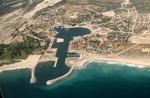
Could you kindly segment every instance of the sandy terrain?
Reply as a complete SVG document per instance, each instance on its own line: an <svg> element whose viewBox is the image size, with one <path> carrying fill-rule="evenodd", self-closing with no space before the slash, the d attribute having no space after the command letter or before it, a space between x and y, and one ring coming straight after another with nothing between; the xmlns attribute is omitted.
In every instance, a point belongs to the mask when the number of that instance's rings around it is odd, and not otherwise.
<svg viewBox="0 0 150 98"><path fill-rule="evenodd" d="M115 17L115 12L113 11L106 11L108 12L103 12L102 15L110 17Z"/></svg>
<svg viewBox="0 0 150 98"><path fill-rule="evenodd" d="M36 66L38 62L40 57L42 56L40 55L31 55L25 60L20 61L22 62L17 62L13 64L5 65L4 64L1 68L0 66L0 72L2 72L6 70L12 70L21 69L28 68L32 69Z"/></svg>
<svg viewBox="0 0 150 98"><path fill-rule="evenodd" d="M52 6L62 1L63 0L44 0L44 1L40 3L31 11L24 15L25 18L32 18L32 17L34 14L42 9L46 8L50 6Z"/></svg>
<svg viewBox="0 0 150 98"><path fill-rule="evenodd" d="M73 72L74 68L79 69L86 67L87 64L91 62L95 62L106 61L108 63L112 64L116 63L127 64L128 66L135 67L143 68L146 67L150 67L150 60L145 58L134 58L124 57L112 55L103 55L91 53L84 53L84 55L77 61L72 62L74 61L72 61L65 63L70 67L72 68L64 75L55 79L49 80L47 81L47 85L50 85L65 78L71 74ZM1 67L0 68L0 72L2 72L8 70L14 70L19 69L30 68L31 70L31 76L30 83L34 83L36 82L35 71L36 66L39 61L39 60L41 56L42 55L31 55L25 60L20 61L22 62L18 62L13 64L5 65Z"/></svg>
<svg viewBox="0 0 150 98"><path fill-rule="evenodd" d="M135 58L123 57L112 55L107 56L99 55L91 53L85 53L84 56L86 57L82 57L80 60L76 61L72 62L74 61L70 61L66 63L70 68L71 66L71 69L64 75L55 79L49 80L45 83L48 85L52 85L54 83L64 79L68 76L73 72L74 68L78 69L85 68L88 63L92 62L96 62L105 61L110 64L118 63L121 64L119 63L124 64L126 64L131 67L137 67L139 68L150 67L150 61L149 59L139 58Z"/></svg>
<svg viewBox="0 0 150 98"><path fill-rule="evenodd" d="M98 62L103 61L109 62L118 63L126 64L133 67L137 67L141 68L146 67L150 67L150 60L147 58L138 58L124 57L113 55L106 55L108 56L104 55L100 55L99 53L99 55L91 53L87 53L85 57L81 57L83 58L79 60L78 63L71 62L69 66L71 67L72 66L75 64L76 66L76 68L82 68L86 66L84 65L88 65L86 64L93 61L96 62L94 61Z"/></svg>
<svg viewBox="0 0 150 98"><path fill-rule="evenodd" d="M148 30L143 33L131 36L129 39L129 41L133 42L131 43L144 44L150 44L150 31Z"/></svg>

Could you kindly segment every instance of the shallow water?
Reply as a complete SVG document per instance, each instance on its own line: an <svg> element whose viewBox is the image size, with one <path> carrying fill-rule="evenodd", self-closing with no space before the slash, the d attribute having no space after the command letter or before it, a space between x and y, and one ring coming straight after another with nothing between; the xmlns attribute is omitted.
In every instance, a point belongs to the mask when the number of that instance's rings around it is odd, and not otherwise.
<svg viewBox="0 0 150 98"><path fill-rule="evenodd" d="M0 85L3 91L5 97L3 98L150 98L150 69L148 68L141 68L131 67L121 64L110 64L102 62L96 63L97 62L93 62L89 64L88 64L86 68L77 70L65 80L58 82L51 86L47 86L42 84L35 83L37 84L29 84L30 75L30 71L31 70L27 69L12 71L7 71L0 74ZM43 75L47 74L45 72Z"/></svg>

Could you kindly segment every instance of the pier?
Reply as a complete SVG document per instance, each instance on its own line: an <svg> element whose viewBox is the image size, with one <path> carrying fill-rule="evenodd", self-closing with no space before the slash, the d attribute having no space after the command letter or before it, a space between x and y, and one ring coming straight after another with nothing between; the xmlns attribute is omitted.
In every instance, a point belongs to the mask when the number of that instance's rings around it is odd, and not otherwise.
<svg viewBox="0 0 150 98"><path fill-rule="evenodd" d="M49 80L45 83L48 85L52 85L52 84L64 79L70 75L73 71L75 67L75 64L66 74L62 76L55 79Z"/></svg>
<svg viewBox="0 0 150 98"><path fill-rule="evenodd" d="M43 65L48 68L43 68L43 70L41 70L40 64L37 64L37 66L33 66L32 70L31 75L30 83L33 83L38 82L42 84L46 82L47 85L50 85L56 82L65 78L70 75L73 71L75 67L75 65L74 63L70 69L70 67L66 65L66 59L69 57L78 57L81 55L77 53L73 51L74 52L69 52L69 46L71 41L76 37L83 36L90 33L91 31L89 29L80 27L71 28L57 27L54 29L57 35L54 35L51 39L51 43L50 43L48 48L43 55L40 61L47 60L48 58L50 62L51 61L55 63L51 66L47 65ZM45 77L41 77L40 74L47 72L48 72ZM55 74L54 76L52 75ZM44 69L44 72L43 71Z"/></svg>

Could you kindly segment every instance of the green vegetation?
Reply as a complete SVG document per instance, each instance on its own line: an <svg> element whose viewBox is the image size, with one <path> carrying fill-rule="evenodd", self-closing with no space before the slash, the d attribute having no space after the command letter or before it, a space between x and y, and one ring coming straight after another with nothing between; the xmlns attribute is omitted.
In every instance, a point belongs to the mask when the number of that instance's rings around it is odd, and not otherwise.
<svg viewBox="0 0 150 98"><path fill-rule="evenodd" d="M9 62L13 62L17 59L22 59L26 58L29 54L36 53L41 53L44 48L45 50L46 46L44 47L40 46L40 42L31 38L27 38L24 42L14 43L13 43L9 45L1 45L0 48L0 60L6 60L4 59L11 61Z"/></svg>

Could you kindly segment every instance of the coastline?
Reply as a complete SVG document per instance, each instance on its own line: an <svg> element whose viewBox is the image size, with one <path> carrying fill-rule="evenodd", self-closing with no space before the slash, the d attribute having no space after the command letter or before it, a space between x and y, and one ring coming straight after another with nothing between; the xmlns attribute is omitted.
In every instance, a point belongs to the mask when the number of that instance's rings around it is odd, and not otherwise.
<svg viewBox="0 0 150 98"><path fill-rule="evenodd" d="M41 56L42 55L31 55L29 56L28 57L28 58L24 60L23 60L20 62L15 62L17 63L2 65L4 66L0 67L0 73L4 71L12 70L23 69L30 68L28 69L33 69L38 63Z"/></svg>
<svg viewBox="0 0 150 98"><path fill-rule="evenodd" d="M51 85L55 83L56 82L57 82L66 78L76 69L81 69L86 68L87 65L92 62L101 62L111 64L118 64L125 65L130 67L145 68L150 68L150 60L145 58L139 58L127 57L127 56L125 57L113 55L104 55L93 53L84 53L84 56L80 57L79 59L74 61L70 60L66 62L66 65L71 68L67 73L55 79L49 80L45 83L48 85ZM1 67L0 68L0 73L4 71L15 70L20 69L24 69L28 68L31 69L31 76L30 83L34 83L36 82L36 78L34 74L34 73L36 66L40 61L41 55L31 55L25 60L20 61L22 62L17 62L13 64L5 65ZM42 60L43 62L46 60Z"/></svg>
<svg viewBox="0 0 150 98"><path fill-rule="evenodd" d="M66 78L76 69L81 69L86 68L87 65L92 62L102 62L110 64L119 64L131 67L143 68L147 68L145 67L149 68L150 67L150 63L149 59L146 59L142 58L144 59L134 58L124 57L113 55L100 55L91 53L87 53L86 56L77 61L70 61L66 62L66 65L70 67L71 69L64 75L55 79L49 80L45 83L48 85L51 85L57 82ZM148 62L145 62L146 61Z"/></svg>
<svg viewBox="0 0 150 98"><path fill-rule="evenodd" d="M79 63L74 63L76 62L75 60L73 64L67 65L70 67L74 66L74 64L75 64L75 67L77 69L81 69L86 67L86 65L92 62L104 62L110 64L121 64L126 65L132 67L145 68L150 67L150 60L147 58L136 58L124 56L108 55L103 55L91 53L83 53L87 55L79 60L78 61L78 62Z"/></svg>
<svg viewBox="0 0 150 98"><path fill-rule="evenodd" d="M136 58L124 56L123 58L123 56L109 55L105 55L90 53L83 53L87 55L86 56L76 61L71 61L71 63L67 62L66 61L67 66L71 67L70 68L74 67L76 69L81 69L86 67L86 65L92 62L104 62L110 64L121 64L126 65L132 67L136 67L141 68L150 67L150 60L145 58ZM41 55L30 55L27 59L23 60L20 62L15 62L17 63L2 65L4 66L0 67L0 73L4 71L10 70L25 69L27 68L32 69L39 63L37 62L41 62L50 61L48 60L40 60Z"/></svg>

